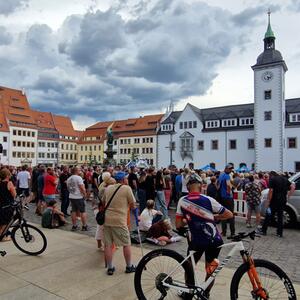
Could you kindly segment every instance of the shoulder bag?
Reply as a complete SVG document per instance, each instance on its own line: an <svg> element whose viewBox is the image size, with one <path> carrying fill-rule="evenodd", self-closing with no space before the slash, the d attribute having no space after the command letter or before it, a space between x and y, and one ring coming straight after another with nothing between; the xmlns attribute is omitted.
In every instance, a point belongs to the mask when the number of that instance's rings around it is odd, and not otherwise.
<svg viewBox="0 0 300 300"><path fill-rule="evenodd" d="M114 192L112 196L106 206L103 206L103 207L99 209L99 211L96 216L96 220L98 225L103 225L105 222L105 213L110 204L117 192L120 188L123 185L119 185L119 186Z"/></svg>

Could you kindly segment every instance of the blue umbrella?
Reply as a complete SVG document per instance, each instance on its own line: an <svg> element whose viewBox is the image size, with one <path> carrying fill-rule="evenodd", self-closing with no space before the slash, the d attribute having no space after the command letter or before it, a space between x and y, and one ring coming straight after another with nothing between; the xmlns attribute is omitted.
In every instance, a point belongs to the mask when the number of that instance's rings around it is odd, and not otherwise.
<svg viewBox="0 0 300 300"><path fill-rule="evenodd" d="M247 166L243 165L243 166L235 170L238 172L250 172L251 171Z"/></svg>
<svg viewBox="0 0 300 300"><path fill-rule="evenodd" d="M209 170L213 172L214 172L217 170L213 168L209 165L205 165L204 167L200 168L202 171L209 171Z"/></svg>

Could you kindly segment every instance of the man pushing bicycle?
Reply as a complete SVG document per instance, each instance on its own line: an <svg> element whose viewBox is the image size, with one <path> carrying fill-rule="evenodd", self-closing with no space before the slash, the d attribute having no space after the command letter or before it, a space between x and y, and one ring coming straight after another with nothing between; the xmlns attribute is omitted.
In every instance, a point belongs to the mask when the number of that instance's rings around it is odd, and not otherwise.
<svg viewBox="0 0 300 300"><path fill-rule="evenodd" d="M190 232L188 251L192 250L196 251L194 256L196 264L199 261L203 253L205 253L206 269L206 279L211 275L218 266L218 258L221 248L218 247L223 244L222 238L217 228L216 223L217 221L229 219L233 217L232 212L225 208L213 198L200 194L202 181L201 177L196 174L191 174L187 181L188 195L181 198L178 203L176 215L176 227L179 231L188 224ZM206 291L206 298L209 298L209 292L212 287L213 283ZM185 292L181 297L185 298Z"/></svg>

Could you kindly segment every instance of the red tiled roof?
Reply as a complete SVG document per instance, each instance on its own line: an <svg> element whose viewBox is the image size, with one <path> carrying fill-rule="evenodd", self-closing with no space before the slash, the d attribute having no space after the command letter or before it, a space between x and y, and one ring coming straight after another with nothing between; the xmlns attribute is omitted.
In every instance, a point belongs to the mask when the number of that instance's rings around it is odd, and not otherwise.
<svg viewBox="0 0 300 300"><path fill-rule="evenodd" d="M16 123L11 123L11 125L20 126L29 126L36 127L36 122L35 122L32 110L30 108L26 95L20 90L13 89L4 87L0 87L0 102L3 106L4 112L8 121Z"/></svg>
<svg viewBox="0 0 300 300"><path fill-rule="evenodd" d="M4 111L3 105L0 102L0 131L3 132L9 132L9 129L6 118Z"/></svg>
<svg viewBox="0 0 300 300"><path fill-rule="evenodd" d="M33 115L38 127L42 129L51 129L51 130L55 129L55 126L53 121L52 114L49 112L45 112L37 111L33 110Z"/></svg>
<svg viewBox="0 0 300 300"><path fill-rule="evenodd" d="M105 122L99 122L87 128L87 130L94 129L106 129L114 122L112 121L109 121Z"/></svg>
<svg viewBox="0 0 300 300"><path fill-rule="evenodd" d="M64 116L56 115L52 114L54 125L56 129L59 133L61 135L68 136L77 137L78 135L74 129L70 118L66 116Z"/></svg>
<svg viewBox="0 0 300 300"><path fill-rule="evenodd" d="M151 135L156 133L157 126L163 116L162 114L157 114L159 115L150 115L138 118L134 118L125 120L115 121L112 127L112 130L114 134L118 137L119 136L132 136L147 135Z"/></svg>

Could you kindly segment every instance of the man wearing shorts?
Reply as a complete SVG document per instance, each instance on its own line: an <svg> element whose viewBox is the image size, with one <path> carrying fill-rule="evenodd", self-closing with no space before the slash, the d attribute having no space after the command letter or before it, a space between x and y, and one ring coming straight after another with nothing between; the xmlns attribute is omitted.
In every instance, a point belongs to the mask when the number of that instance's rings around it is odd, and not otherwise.
<svg viewBox="0 0 300 300"><path fill-rule="evenodd" d="M31 176L29 172L27 171L27 167L25 164L23 167L22 165L22 169L17 175L17 184L18 190L17 188L18 194L19 195L24 194L25 198L25 202L24 206L27 210L28 208L28 204L30 201L30 191L29 191Z"/></svg>
<svg viewBox="0 0 300 300"><path fill-rule="evenodd" d="M113 265L113 253L112 246L116 246L123 247L123 252L126 263L126 273L130 273L135 272L135 267L132 263L131 258L131 244L130 233L127 224L127 218L129 211L129 209L134 208L135 202L135 198L130 187L128 186L125 172L120 171L115 174L114 177L117 183L108 187L104 192L103 201L105 205L109 202L113 195L114 196L105 214L105 221L103 229L104 235L105 253L105 257L107 265L107 275L113 275L115 268Z"/></svg>
<svg viewBox="0 0 300 300"><path fill-rule="evenodd" d="M85 202L86 192L84 184L82 177L79 176L80 170L78 167L73 167L72 170L71 174L72 174L67 180L67 186L69 193L69 199L71 203L72 211L71 215L73 227L72 225L72 231L76 231L78 229L77 222L77 216L80 216L81 221L82 225L82 231L86 231L88 230L87 221L87 214L85 210Z"/></svg>
<svg viewBox="0 0 300 300"><path fill-rule="evenodd" d="M202 181L201 177L196 174L191 174L187 179L187 186L189 193L188 195L181 198L178 203L176 215L176 228L180 230L183 226L188 225L191 235L189 243L188 251L193 250L197 252L194 255L196 264L199 261L203 253L205 253L206 269L206 279L210 276L218 265L218 260L217 260L220 250L219 246L223 244L222 238L217 228L216 223L217 220L224 220L232 218L232 214L229 210L225 208L214 199L208 196L202 195L200 194ZM206 296L209 297L209 291L212 286L210 286Z"/></svg>

